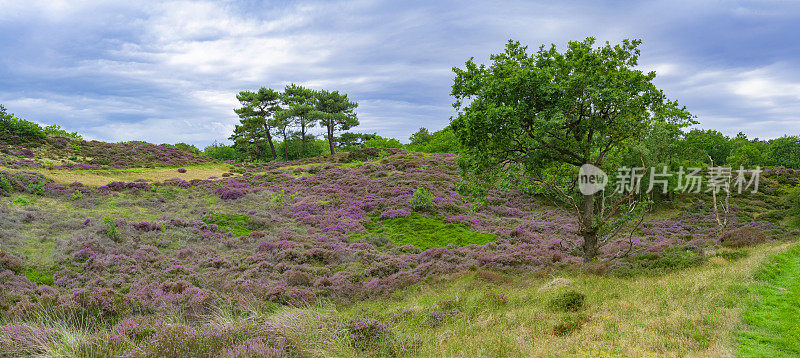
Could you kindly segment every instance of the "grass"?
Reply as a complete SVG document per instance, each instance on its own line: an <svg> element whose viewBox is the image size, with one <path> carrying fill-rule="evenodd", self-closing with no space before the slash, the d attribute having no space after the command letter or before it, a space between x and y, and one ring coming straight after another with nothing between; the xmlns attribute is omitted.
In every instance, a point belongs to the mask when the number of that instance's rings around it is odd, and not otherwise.
<svg viewBox="0 0 800 358"><path fill-rule="evenodd" d="M596 275L574 271L552 272L548 275L508 274L489 271L473 271L430 280L397 292L388 297L341 305L325 302L311 307L256 309L251 312L218 312L207 318L214 327L235 327L247 322L272 322L277 324L307 356L373 356L373 351L360 352L353 349L341 329L341 324L369 317L388 323L395 343L411 348L400 356L531 357L708 356L732 356L738 336L734 334L742 312L754 298L748 287L756 283L753 267L789 246L769 244L747 249L749 255L733 262L715 256L704 264L654 277L645 275L623 278ZM48 356L81 356L99 348L88 345L95 333L81 328L79 324L64 324L46 318L44 324L58 332L58 337L46 345ZM776 269L759 270L755 277L772 280L784 277L777 268L786 266L781 254L770 265ZM553 306L561 297L582 295L582 304L565 309ZM776 335L794 338L788 325ZM779 356L763 350L743 356ZM797 312L787 312L785 317L796 317ZM793 258L797 258L798 249L793 249Z"/></svg>
<svg viewBox="0 0 800 358"><path fill-rule="evenodd" d="M247 235L253 231L250 227L248 216L243 214L210 214L203 217L200 219L208 225L214 224L233 233L236 237Z"/></svg>
<svg viewBox="0 0 800 358"><path fill-rule="evenodd" d="M383 220L369 226L370 233L388 238L395 246L412 245L423 250L438 247L445 247L450 245L461 246L472 244L485 244L495 239L495 235L475 232L463 224L445 223L438 219L424 216L414 212L411 216Z"/></svg>
<svg viewBox="0 0 800 358"><path fill-rule="evenodd" d="M752 286L754 297L743 315L744 327L737 335L739 346L738 356L747 357L793 357L800 356L800 291L800 245L775 256L763 264L756 273L755 277L759 282Z"/></svg>
<svg viewBox="0 0 800 358"><path fill-rule="evenodd" d="M162 181L173 178L178 178L189 181L195 179L207 179L211 177L219 177L230 170L230 165L214 163L190 166L181 166L187 169L187 173L177 173L177 167L171 168L143 168L112 170L72 170L58 169L50 170L46 168L33 168L13 169L2 167L1 168L12 172L21 171L33 172L41 174L58 183L69 184L77 181L90 186L101 186L116 181L123 181L130 182L140 179L146 179L149 181Z"/></svg>
<svg viewBox="0 0 800 358"><path fill-rule="evenodd" d="M737 261L730 261L717 257L707 263L655 277L644 275L628 278L618 278L579 273L564 273L546 277L510 275L488 272L470 273L458 278L414 286L399 293L389 299L368 301L341 308L340 314L346 319L367 316L386 319L401 339L419 344L415 356L559 357L563 356L596 357L640 356L731 356L735 347L734 331L748 300L748 284L752 282L752 268L771 254L785 249L786 245L765 245L750 250L749 255ZM569 290L585 295L584 307L577 312L565 312L551 308L550 301ZM430 323L431 314L443 311L443 306L447 309L454 307L458 312L436 325Z"/></svg>

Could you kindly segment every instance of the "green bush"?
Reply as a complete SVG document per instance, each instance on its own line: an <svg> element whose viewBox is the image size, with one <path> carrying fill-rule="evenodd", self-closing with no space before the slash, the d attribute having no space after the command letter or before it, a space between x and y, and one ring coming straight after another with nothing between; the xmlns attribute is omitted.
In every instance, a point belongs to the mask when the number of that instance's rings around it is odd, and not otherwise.
<svg viewBox="0 0 800 358"><path fill-rule="evenodd" d="M121 235L117 228L114 220L105 217L104 221L104 225L105 227L103 232L105 236L109 238L114 241L118 241L120 239Z"/></svg>
<svg viewBox="0 0 800 358"><path fill-rule="evenodd" d="M10 193L13 189L13 187L10 182L8 178L5 176L0 174L0 194L6 193Z"/></svg>
<svg viewBox="0 0 800 358"><path fill-rule="evenodd" d="M429 210L433 208L433 202L434 196L426 188L422 187L417 187L414 191L412 196L410 200L410 204L415 211L425 211Z"/></svg>
<svg viewBox="0 0 800 358"><path fill-rule="evenodd" d="M402 148L403 146L399 141L393 138L386 138L378 136L377 137L370 139L365 142L364 146L370 148Z"/></svg>
<svg viewBox="0 0 800 358"><path fill-rule="evenodd" d="M84 138L76 132L68 132L60 127L59 125L50 125L43 128L43 130L46 134L58 137L62 137L74 139L78 140L82 140Z"/></svg>
<svg viewBox="0 0 800 358"><path fill-rule="evenodd" d="M550 307L555 310L566 312L576 312L583 308L585 300L585 295L574 290L570 290L559 294L550 301Z"/></svg>
<svg viewBox="0 0 800 358"><path fill-rule="evenodd" d="M15 117L13 114L8 113L4 106L0 105L0 136L4 138L11 136L17 136L24 140L33 140L44 139L46 135L42 127L35 123Z"/></svg>
<svg viewBox="0 0 800 358"><path fill-rule="evenodd" d="M239 152L231 146L219 143L215 143L203 149L202 154L208 157L219 160L223 161L230 160L239 160L240 156Z"/></svg>

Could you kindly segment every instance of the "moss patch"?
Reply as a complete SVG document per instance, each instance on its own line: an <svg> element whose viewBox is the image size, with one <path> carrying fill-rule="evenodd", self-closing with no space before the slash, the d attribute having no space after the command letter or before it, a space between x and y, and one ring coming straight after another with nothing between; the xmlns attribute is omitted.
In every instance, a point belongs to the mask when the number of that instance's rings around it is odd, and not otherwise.
<svg viewBox="0 0 800 358"><path fill-rule="evenodd" d="M210 214L203 217L201 220L207 224L210 225L214 224L221 228L228 230L236 236L240 236L249 235L253 230L251 226L249 218L247 215L239 214Z"/></svg>
<svg viewBox="0 0 800 358"><path fill-rule="evenodd" d="M472 244L482 245L494 240L497 235L480 233L469 229L465 224L445 223L438 219L423 216L413 212L412 216L382 220L374 223L368 227L371 234L386 237L396 246L407 245L412 245L423 250L438 247L445 247L450 245L461 246Z"/></svg>

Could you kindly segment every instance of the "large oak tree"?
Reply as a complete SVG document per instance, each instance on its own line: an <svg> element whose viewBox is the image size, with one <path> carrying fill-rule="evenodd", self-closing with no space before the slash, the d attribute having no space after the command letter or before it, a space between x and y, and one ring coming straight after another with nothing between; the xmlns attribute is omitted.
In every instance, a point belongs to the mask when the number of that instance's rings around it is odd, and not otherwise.
<svg viewBox="0 0 800 358"><path fill-rule="evenodd" d="M464 167L480 185L491 185L504 178L514 178L516 183L533 183L546 188L555 196L564 199L573 210L579 223L584 261L592 261L598 254L599 242L598 235L611 217L618 215L626 197L620 197L609 203L597 199L602 193L582 195L575 188L578 168L587 163L608 170L613 158L640 142L646 133L657 124L680 127L692 122L692 116L675 101L670 101L653 83L656 73L637 70L640 40L625 40L620 44L595 47L595 38L588 38L583 41L570 42L565 52L559 52L554 45L531 54L519 42L509 41L504 52L490 56L490 65L476 65L471 58L462 69L454 67L455 79L452 90L458 115L451 120L452 128L465 149ZM564 173L570 173L570 180L564 180ZM548 175L557 171L562 174Z"/></svg>

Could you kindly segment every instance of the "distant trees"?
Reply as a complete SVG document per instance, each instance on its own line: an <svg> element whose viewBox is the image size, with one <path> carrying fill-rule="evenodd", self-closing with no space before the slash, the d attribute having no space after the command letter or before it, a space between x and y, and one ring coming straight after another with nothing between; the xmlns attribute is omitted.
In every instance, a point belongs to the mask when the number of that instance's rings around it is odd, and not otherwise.
<svg viewBox="0 0 800 358"><path fill-rule="evenodd" d="M280 110L281 97L279 93L271 89L262 87L257 92L246 91L242 91L236 96L243 107L234 110L241 120L230 139L235 142L240 141L249 142L253 144L248 147L253 148L256 160L261 160L262 158L260 143L265 140L268 142L273 159L277 158L276 152L272 137L272 132L276 126L275 113Z"/></svg>
<svg viewBox="0 0 800 358"><path fill-rule="evenodd" d="M315 93L316 102L314 115L319 119L322 126L326 128L327 136L331 154L335 153L335 146L334 133L338 130L347 130L360 124L353 110L358 107L356 102L350 102L346 94L341 94L337 91L330 92L326 90L322 90Z"/></svg>
<svg viewBox="0 0 800 358"><path fill-rule="evenodd" d="M236 126L230 139L234 141L236 149L250 153L255 160L263 160L262 149L263 143L268 143L273 159L277 159L278 150L282 151L284 161L290 159L290 141L299 139L299 157L319 155L317 150L309 150L308 143L316 139L308 132L318 124L326 129L326 136L330 153L335 152L336 140L335 135L336 131L347 130L359 124L354 110L358 104L349 100L346 94L341 94L337 91L314 90L295 84L287 85L281 93L269 88L261 88L257 92L243 91L236 95L243 107L234 110L240 118L240 123ZM272 135L281 137L283 143L277 150Z"/></svg>

